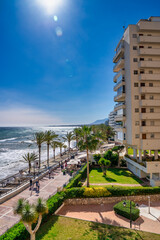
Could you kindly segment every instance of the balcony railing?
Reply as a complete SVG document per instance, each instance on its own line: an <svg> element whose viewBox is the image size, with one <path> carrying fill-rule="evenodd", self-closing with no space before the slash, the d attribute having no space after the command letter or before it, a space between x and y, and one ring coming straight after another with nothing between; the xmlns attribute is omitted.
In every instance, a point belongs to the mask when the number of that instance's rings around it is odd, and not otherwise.
<svg viewBox="0 0 160 240"><path fill-rule="evenodd" d="M120 80L118 79L121 78L122 75L124 78L125 73L124 69L122 69L114 76L113 80L115 83Z"/></svg>
<svg viewBox="0 0 160 240"><path fill-rule="evenodd" d="M126 82L124 81L126 80L122 79L121 80L117 82L117 83L114 87L114 91L116 91L118 87L119 87Z"/></svg>
<svg viewBox="0 0 160 240"><path fill-rule="evenodd" d="M123 69L124 65L124 58L120 58L118 62L117 62L113 68L113 71L116 72L120 71L122 67Z"/></svg>
<svg viewBox="0 0 160 240"><path fill-rule="evenodd" d="M115 62L116 63L121 55L124 53L124 43L122 40L121 42L116 50L115 56L113 58L113 62Z"/></svg>

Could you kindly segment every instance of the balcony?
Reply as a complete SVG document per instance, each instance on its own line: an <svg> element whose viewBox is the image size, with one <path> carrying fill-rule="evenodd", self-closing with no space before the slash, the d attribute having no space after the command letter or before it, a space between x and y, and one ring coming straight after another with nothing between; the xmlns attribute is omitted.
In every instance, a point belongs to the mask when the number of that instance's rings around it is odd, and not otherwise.
<svg viewBox="0 0 160 240"><path fill-rule="evenodd" d="M160 133L160 126L141 126L140 131L143 133Z"/></svg>
<svg viewBox="0 0 160 240"><path fill-rule="evenodd" d="M131 158L125 156L124 158L128 164L129 164L141 170L142 170L142 171L147 173L147 168L145 166L146 164L145 163L141 163L141 164L137 161L139 160L134 159L136 160L129 159Z"/></svg>
<svg viewBox="0 0 160 240"><path fill-rule="evenodd" d="M119 94L114 97L114 101L117 102L115 101L120 102L126 101L125 100L125 93L123 92Z"/></svg>
<svg viewBox="0 0 160 240"><path fill-rule="evenodd" d="M113 80L115 83L117 82L124 77L125 71L121 69L114 77Z"/></svg>
<svg viewBox="0 0 160 240"><path fill-rule="evenodd" d="M160 48L154 49L156 48L140 48L139 51L139 55L153 55L160 56Z"/></svg>
<svg viewBox="0 0 160 240"><path fill-rule="evenodd" d="M121 110L119 109L124 109L125 107L125 102L120 102L116 104L115 103L114 110L114 111Z"/></svg>
<svg viewBox="0 0 160 240"><path fill-rule="evenodd" d="M139 21L138 26L139 26L139 30L142 31L160 31L160 26L159 22L153 21L154 22L148 21Z"/></svg>
<svg viewBox="0 0 160 240"><path fill-rule="evenodd" d="M160 68L160 61L140 61L138 65L139 68Z"/></svg>
<svg viewBox="0 0 160 240"><path fill-rule="evenodd" d="M160 121L160 112L158 113L141 113L140 116L142 120L155 120L159 119Z"/></svg>
<svg viewBox="0 0 160 240"><path fill-rule="evenodd" d="M140 93L160 93L160 87L140 87Z"/></svg>
<svg viewBox="0 0 160 240"><path fill-rule="evenodd" d="M125 85L125 81L126 80L122 79L121 80L117 82L117 83L114 87L114 91L118 91L116 90L123 85Z"/></svg>
<svg viewBox="0 0 160 240"><path fill-rule="evenodd" d="M123 67L124 69L124 58L120 58L119 60L115 65L113 69L114 72L119 72Z"/></svg>
<svg viewBox="0 0 160 240"><path fill-rule="evenodd" d="M126 128L120 125L116 125L114 129L116 132L121 132L126 133Z"/></svg>
<svg viewBox="0 0 160 240"><path fill-rule="evenodd" d="M121 122L125 121L126 117L125 118L125 114L119 114L121 115L116 115L115 118L115 122Z"/></svg>
<svg viewBox="0 0 160 240"><path fill-rule="evenodd" d="M140 74L139 76L139 80L147 80L151 81L152 80L156 80L160 81L160 74Z"/></svg>
<svg viewBox="0 0 160 240"><path fill-rule="evenodd" d="M145 107L150 107L155 106L153 107L158 106L160 106L160 100L156 100L144 99L146 100L141 100L140 102L140 106Z"/></svg>
<svg viewBox="0 0 160 240"><path fill-rule="evenodd" d="M160 148L160 143L159 139L154 139L156 138L152 139L145 139L141 140L141 149L154 150L159 150Z"/></svg>
<svg viewBox="0 0 160 240"><path fill-rule="evenodd" d="M138 42L141 43L160 43L160 36L139 36L138 38Z"/></svg>
<svg viewBox="0 0 160 240"><path fill-rule="evenodd" d="M118 62L119 58L123 56L124 52L124 42L122 39L117 49L116 50L115 56L113 57L113 61L114 63Z"/></svg>

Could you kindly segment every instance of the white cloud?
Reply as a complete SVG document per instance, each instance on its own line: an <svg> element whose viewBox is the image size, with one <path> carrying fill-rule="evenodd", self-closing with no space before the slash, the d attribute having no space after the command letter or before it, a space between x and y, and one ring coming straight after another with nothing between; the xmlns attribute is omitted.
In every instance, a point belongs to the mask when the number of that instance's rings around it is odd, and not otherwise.
<svg viewBox="0 0 160 240"><path fill-rule="evenodd" d="M0 126L27 126L40 125L57 124L61 124L62 122L59 118L55 116L55 117L50 114L38 109L35 109L27 106L13 107L13 106L8 108L2 109L0 109Z"/></svg>

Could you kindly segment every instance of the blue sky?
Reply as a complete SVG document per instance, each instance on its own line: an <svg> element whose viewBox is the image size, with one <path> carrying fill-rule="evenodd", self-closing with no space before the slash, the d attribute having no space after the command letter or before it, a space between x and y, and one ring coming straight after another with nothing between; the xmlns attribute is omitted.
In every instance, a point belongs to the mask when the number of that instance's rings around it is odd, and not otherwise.
<svg viewBox="0 0 160 240"><path fill-rule="evenodd" d="M48 124L67 124L90 123L97 119L101 119L107 117L109 112L113 109L114 103L113 98L115 94L113 90L113 66L112 59L114 55L114 50L123 33L123 26L137 23L139 19L159 15L160 1L118 1L96 0L54 0L56 6L48 7L43 0L0 0L0 27L1 31L0 44L0 125L17 125ZM46 0L44 1L49 3L53 0Z"/></svg>

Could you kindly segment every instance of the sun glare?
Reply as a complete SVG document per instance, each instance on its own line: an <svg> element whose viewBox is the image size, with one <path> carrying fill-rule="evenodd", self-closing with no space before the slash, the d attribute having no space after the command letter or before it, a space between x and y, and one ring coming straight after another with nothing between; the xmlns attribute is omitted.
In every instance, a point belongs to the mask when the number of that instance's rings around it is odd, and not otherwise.
<svg viewBox="0 0 160 240"><path fill-rule="evenodd" d="M53 14L54 11L61 5L63 0L38 0L38 4L42 6L44 9L45 7L46 12L49 14Z"/></svg>

